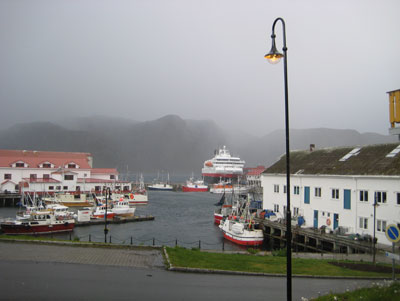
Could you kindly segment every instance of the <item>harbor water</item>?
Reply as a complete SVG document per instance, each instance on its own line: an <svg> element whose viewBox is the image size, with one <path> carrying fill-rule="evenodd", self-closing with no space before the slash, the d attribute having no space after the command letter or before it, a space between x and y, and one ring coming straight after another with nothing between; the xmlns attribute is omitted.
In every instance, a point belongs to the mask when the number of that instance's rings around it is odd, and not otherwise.
<svg viewBox="0 0 400 301"><path fill-rule="evenodd" d="M159 245L173 246L178 245L187 248L197 248L215 250L239 250L243 248L224 239L221 230L214 224L213 213L217 207L213 205L218 202L221 196L207 192L195 192L149 191L148 194L149 201L147 205L141 205L136 207L135 216L151 215L156 218L151 221L147 221L133 222L121 224L107 224L108 231L107 242L111 239L112 243L120 244L147 245ZM78 239L81 241L89 241L104 242L104 225L90 225L92 226L75 227L71 236L74 239ZM0 208L0 218L10 217L14 218L18 208ZM53 237L68 239L70 238L70 234L53 234Z"/></svg>

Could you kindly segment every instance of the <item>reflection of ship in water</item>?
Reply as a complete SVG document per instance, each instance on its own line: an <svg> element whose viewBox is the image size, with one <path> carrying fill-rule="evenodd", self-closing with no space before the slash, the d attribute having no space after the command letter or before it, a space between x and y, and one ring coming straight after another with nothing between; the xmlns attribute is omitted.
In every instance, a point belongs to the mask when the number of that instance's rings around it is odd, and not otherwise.
<svg viewBox="0 0 400 301"><path fill-rule="evenodd" d="M230 153L226 146L222 146L224 147L215 151L215 155L212 159L205 161L202 170L202 175L204 179L205 183L211 184L223 181L234 183L238 181L238 179L243 173L243 169L245 162L238 157L233 157Z"/></svg>

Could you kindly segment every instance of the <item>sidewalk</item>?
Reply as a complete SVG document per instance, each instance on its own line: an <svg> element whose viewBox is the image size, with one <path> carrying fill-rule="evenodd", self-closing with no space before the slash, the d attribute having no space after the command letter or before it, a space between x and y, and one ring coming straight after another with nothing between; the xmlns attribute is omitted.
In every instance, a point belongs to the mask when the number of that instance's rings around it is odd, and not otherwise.
<svg viewBox="0 0 400 301"><path fill-rule="evenodd" d="M146 268L150 269L155 268L160 269L164 269L162 251L157 249L146 249L122 248L107 248L87 246L81 246L78 244L46 244L40 243L18 242L13 241L9 242L0 241L0 260L46 262L54 262L111 266L115 266L141 268Z"/></svg>

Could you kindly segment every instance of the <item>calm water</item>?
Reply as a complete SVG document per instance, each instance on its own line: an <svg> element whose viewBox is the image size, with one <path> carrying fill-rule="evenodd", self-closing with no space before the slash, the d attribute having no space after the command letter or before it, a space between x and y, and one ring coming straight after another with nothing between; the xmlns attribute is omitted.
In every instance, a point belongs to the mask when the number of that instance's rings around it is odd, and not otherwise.
<svg viewBox="0 0 400 301"><path fill-rule="evenodd" d="M213 205L219 201L220 195L214 194L207 192L195 192L191 193L159 191L149 191L149 201L148 205L137 206L135 215L151 215L155 217L155 220L122 224L108 224L109 236L111 235L112 243L119 243L130 244L132 236L134 245L152 245L154 239L156 245L163 245L174 246L177 239L179 246L190 248L199 246L200 239L202 249L222 250L224 240L221 232L218 227L213 222L213 213L216 207ZM104 225L95 225L97 226L76 227L73 232L73 237L77 237L82 241L88 241L90 233L92 241L104 242ZM16 208L0 208L0 217L15 217ZM224 245L225 250L238 250L240 247L225 240ZM60 234L56 237L69 238L69 234Z"/></svg>

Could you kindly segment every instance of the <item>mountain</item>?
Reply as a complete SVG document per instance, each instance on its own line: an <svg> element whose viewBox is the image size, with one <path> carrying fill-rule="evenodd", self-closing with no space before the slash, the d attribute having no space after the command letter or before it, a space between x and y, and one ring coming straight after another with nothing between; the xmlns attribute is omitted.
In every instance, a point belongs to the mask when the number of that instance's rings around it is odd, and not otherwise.
<svg viewBox="0 0 400 301"><path fill-rule="evenodd" d="M246 166L264 165L268 166L275 162L285 151L285 134L283 130L274 131L261 138L238 132L232 133L220 128L212 120L185 120L175 115L168 115L159 119L145 122L140 122L124 119L117 119L101 116L67 120L60 122L63 126L48 122L39 122L16 125L6 130L0 131L0 148L7 149L21 149L59 151L88 152L92 153L94 160L94 167L115 167L121 172L128 170L136 172L155 172L163 170L173 173L183 172L188 173L195 172L199 174L204 161L213 157L214 150L226 144L232 155L239 156L246 161ZM391 143L397 141L395 137L369 133L362 134L354 130L341 130L321 128L315 129L291 130L290 136L291 149L308 149L310 144L315 144L317 148L336 146L348 146L387 143Z"/></svg>

